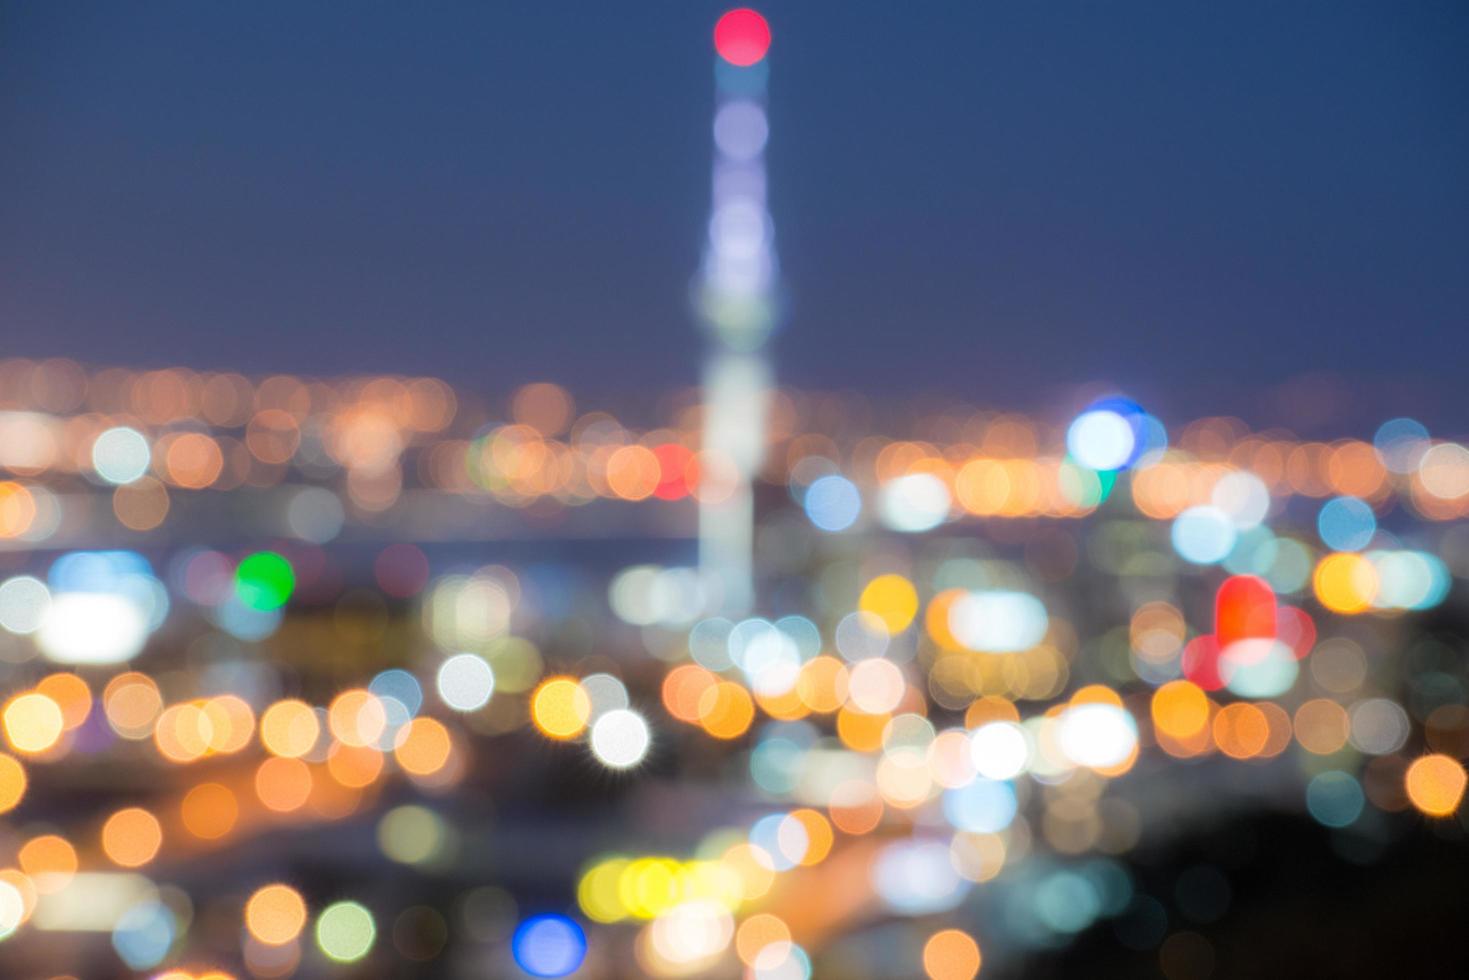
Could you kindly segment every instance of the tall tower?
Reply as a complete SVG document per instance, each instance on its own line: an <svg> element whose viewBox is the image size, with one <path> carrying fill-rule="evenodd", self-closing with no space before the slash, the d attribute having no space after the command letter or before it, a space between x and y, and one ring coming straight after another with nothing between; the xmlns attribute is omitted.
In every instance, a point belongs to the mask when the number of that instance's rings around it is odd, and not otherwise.
<svg viewBox="0 0 1469 980"><path fill-rule="evenodd" d="M719 492L701 494L699 522L700 568L705 581L719 590L714 610L731 616L746 613L753 604L753 480L763 461L770 371L763 350L776 321L777 268L771 219L767 209L764 153L768 135L766 100L770 30L764 18L754 10L742 8L726 12L716 24L714 152L711 217L696 294L697 311L707 332L709 345L703 375L703 450L723 470Z"/></svg>

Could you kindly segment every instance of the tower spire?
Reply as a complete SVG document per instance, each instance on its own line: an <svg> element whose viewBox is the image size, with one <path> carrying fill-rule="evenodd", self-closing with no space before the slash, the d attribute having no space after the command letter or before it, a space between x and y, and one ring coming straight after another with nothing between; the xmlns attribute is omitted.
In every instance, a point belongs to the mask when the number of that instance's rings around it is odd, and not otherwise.
<svg viewBox="0 0 1469 980"><path fill-rule="evenodd" d="M709 338L703 378L703 448L707 457L725 470L719 492L701 493L699 524L700 569L706 581L718 590L717 612L741 615L753 606L753 480L764 459L770 370L763 349L776 323L775 293L777 274L771 219L766 206L765 148L769 132L766 110L770 32L763 15L742 7L725 13L716 24L714 151L711 216L697 293L698 311Z"/></svg>

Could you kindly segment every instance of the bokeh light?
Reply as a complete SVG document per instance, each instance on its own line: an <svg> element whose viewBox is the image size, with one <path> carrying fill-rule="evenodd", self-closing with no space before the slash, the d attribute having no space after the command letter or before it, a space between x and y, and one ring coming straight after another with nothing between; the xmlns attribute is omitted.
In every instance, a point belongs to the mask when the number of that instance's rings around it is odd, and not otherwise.
<svg viewBox="0 0 1469 980"><path fill-rule="evenodd" d="M307 911L305 903L299 892L285 884L275 883L258 888L249 898L244 908L244 923L251 936L258 941L269 946L280 946L294 941L301 933L306 921Z"/></svg>
<svg viewBox="0 0 1469 980"><path fill-rule="evenodd" d="M328 906L319 914L315 927L315 939L318 947L327 958L338 963L353 963L365 957L373 946L376 936L376 926L372 915L362 904L350 901L339 901Z"/></svg>
<svg viewBox="0 0 1469 980"><path fill-rule="evenodd" d="M586 956L587 944L583 930L572 920L562 915L541 915L524 920L516 930L512 939L512 947L516 963L526 972L535 977L559 977L568 975L579 968Z"/></svg>

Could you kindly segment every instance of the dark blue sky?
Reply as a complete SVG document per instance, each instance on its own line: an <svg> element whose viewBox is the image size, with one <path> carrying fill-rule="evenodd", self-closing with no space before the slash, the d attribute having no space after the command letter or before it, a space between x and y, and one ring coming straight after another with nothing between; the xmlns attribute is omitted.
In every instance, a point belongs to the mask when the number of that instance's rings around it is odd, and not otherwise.
<svg viewBox="0 0 1469 980"><path fill-rule="evenodd" d="M932 387L984 403L1031 404L1055 383L1104 379L1182 412L1236 406L1292 374L1333 370L1378 411L1455 412L1469 359L1469 3L1445 2L883 2L772 0L771 194L792 316L777 345L779 375L802 384L893 392ZM628 3L0 2L0 353L248 370L427 372L488 386L546 377L593 389L671 387L694 379L700 343L686 306L707 215L712 23L725 5L677 0L626 2Z"/></svg>

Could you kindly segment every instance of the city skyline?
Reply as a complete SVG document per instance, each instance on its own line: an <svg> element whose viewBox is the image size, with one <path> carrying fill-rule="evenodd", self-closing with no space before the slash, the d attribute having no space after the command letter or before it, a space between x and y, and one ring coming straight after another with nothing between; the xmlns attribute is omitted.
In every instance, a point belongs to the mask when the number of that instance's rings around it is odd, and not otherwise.
<svg viewBox="0 0 1469 980"><path fill-rule="evenodd" d="M1455 339L1467 293L1457 273L1469 251L1469 197L1454 177L1469 160L1469 134L1456 107L1467 73L1451 58L1467 18L1451 5L1347 9L1326 22L1311 5L1234 7L1202 18L1064 7L1051 12L955 8L942 22L872 4L773 7L771 193L791 326L772 340L779 383L818 388L932 390L980 404L1032 408L1062 386L1107 381L1177 417L1251 410L1288 378L1332 373L1343 412L1323 424L1357 433L1395 413L1454 428ZM547 377L584 392L696 383L700 345L690 301L707 205L710 4L583 13L455 7L416 17L368 9L345 21L327 6L265 6L251 15L165 4L124 19L97 5L56 10L7 4L0 33L0 127L16 136L0 165L10 196L0 243L0 314L8 353L111 363L324 374L405 370L491 388Z"/></svg>

